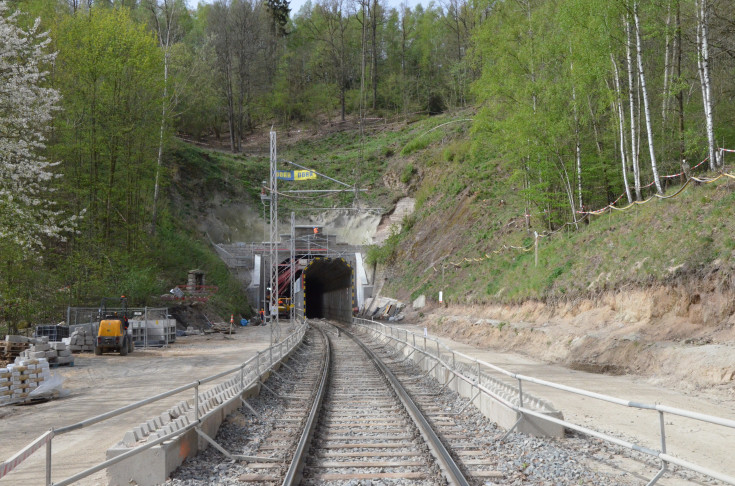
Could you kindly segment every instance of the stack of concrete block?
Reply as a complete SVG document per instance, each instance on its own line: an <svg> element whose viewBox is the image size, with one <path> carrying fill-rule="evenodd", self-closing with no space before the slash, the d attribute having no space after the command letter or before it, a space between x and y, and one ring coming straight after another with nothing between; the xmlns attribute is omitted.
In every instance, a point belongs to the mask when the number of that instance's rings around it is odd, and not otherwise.
<svg viewBox="0 0 735 486"><path fill-rule="evenodd" d="M31 391L37 388L42 382L50 377L49 363L45 358L33 359L26 359L18 358L14 364L8 364L6 368L0 368L0 404L24 400Z"/></svg>
<svg viewBox="0 0 735 486"><path fill-rule="evenodd" d="M62 342L50 342L51 351L57 352L57 358L56 362L60 364L69 364L73 365L74 359L68 345Z"/></svg>
<svg viewBox="0 0 735 486"><path fill-rule="evenodd" d="M93 352L95 346L96 336L85 330L81 329L76 329L71 335L69 339L69 345L68 349L73 353L86 352Z"/></svg>
<svg viewBox="0 0 735 486"><path fill-rule="evenodd" d="M20 358L31 359L46 359L48 363L62 365L68 365L73 366L74 362L74 358L71 353L66 344L62 342L55 342L49 343L47 335L35 339L36 343L20 354Z"/></svg>

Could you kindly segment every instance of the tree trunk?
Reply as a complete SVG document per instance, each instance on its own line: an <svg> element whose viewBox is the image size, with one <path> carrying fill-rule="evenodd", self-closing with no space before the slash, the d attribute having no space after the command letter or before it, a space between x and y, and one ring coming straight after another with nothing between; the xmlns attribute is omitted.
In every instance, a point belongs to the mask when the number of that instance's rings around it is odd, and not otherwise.
<svg viewBox="0 0 735 486"><path fill-rule="evenodd" d="M684 133L685 133L684 110L684 103L683 86L681 86L682 48L681 10L680 5L680 1L676 0L676 35L675 39L676 49L676 61L677 81L679 88L676 96L678 105L679 123L679 162L683 164L686 151Z"/></svg>
<svg viewBox="0 0 735 486"><path fill-rule="evenodd" d="M377 94L378 72L377 32L377 20L378 4L377 0L373 0L373 5L371 18L372 30L372 83L373 93L372 108L374 111L377 107Z"/></svg>
<svg viewBox="0 0 735 486"><path fill-rule="evenodd" d="M669 92L670 77L669 73L670 69L670 43L671 45L670 34L671 6L670 1L667 7L667 13L665 35L664 75L663 88L662 115L662 132L665 132L665 128L668 110Z"/></svg>
<svg viewBox="0 0 735 486"><path fill-rule="evenodd" d="M708 143L709 163L710 170L714 170L719 166L715 149L712 109L712 102L709 69L708 36L708 11L707 0L695 0L695 5L697 12L697 26L696 30L697 46L697 57L702 93Z"/></svg>
<svg viewBox="0 0 735 486"><path fill-rule="evenodd" d="M618 117L618 121L620 138L620 149L622 169L623 180L628 203L630 205L633 201L627 175L627 170L626 149L624 123L624 114L621 87L621 82L618 68L612 53L611 52L610 56L614 72L614 85L616 93L616 101L613 102Z"/></svg>
<svg viewBox="0 0 735 486"><path fill-rule="evenodd" d="M168 57L169 53L167 47L164 52L164 85L162 111L159 138L159 144L155 177L154 189L153 208L151 233L155 236L156 232L157 222L159 190L159 181L162 162L163 145L166 119L167 113L166 113L168 94Z"/></svg>
<svg viewBox="0 0 735 486"><path fill-rule="evenodd" d="M583 207L582 184L581 154L580 139L580 128L578 108L577 103L576 90L573 79L573 62L570 62L570 72L572 76L572 94L573 108L575 127L575 155L577 179L578 191L578 206L582 211ZM570 55L571 53L571 44L570 46Z"/></svg>
<svg viewBox="0 0 735 486"><path fill-rule="evenodd" d="M633 93L635 88L633 76L633 72L634 68L632 62L631 46L630 23L627 16L625 20L626 36L627 39L626 46L627 70L629 90L629 98L631 137L631 159L633 167L634 184L637 200L642 200L640 177L639 153L636 141L637 119L635 115L635 102L633 97Z"/></svg>
<svg viewBox="0 0 735 486"><path fill-rule="evenodd" d="M236 129L235 129L234 96L232 86L231 66L226 66L226 80L227 84L226 89L227 100L228 120L230 140L231 152L236 154L235 133Z"/></svg>
<svg viewBox="0 0 735 486"><path fill-rule="evenodd" d="M649 103L642 60L642 50L640 34L640 24L638 14L638 5L636 0L633 6L636 36L637 59L640 83L640 87L642 91L647 133L650 157L653 175L656 188L659 194L663 193L661 186L657 167L655 154Z"/></svg>
<svg viewBox="0 0 735 486"><path fill-rule="evenodd" d="M557 157L559 161L560 168L560 172L562 176L562 180L570 207L574 224L578 230L577 219L577 210L575 206L574 197L574 192L563 160L561 156L557 153Z"/></svg>

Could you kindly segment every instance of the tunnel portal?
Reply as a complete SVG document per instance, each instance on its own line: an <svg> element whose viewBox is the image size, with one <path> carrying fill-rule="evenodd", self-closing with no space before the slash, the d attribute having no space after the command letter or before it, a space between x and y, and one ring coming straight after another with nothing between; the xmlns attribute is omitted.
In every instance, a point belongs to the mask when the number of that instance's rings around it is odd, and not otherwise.
<svg viewBox="0 0 735 486"><path fill-rule="evenodd" d="M354 299L354 275L353 268L343 258L314 258L302 272L303 286L303 297L304 313L307 318L323 318L337 320L343 322L350 322L355 304Z"/></svg>

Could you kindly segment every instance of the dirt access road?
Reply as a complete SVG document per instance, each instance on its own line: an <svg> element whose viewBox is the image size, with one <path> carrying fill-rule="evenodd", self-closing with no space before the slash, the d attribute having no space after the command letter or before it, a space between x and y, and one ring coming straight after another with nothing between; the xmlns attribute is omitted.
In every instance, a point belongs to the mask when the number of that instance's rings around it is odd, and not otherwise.
<svg viewBox="0 0 735 486"><path fill-rule="evenodd" d="M650 404L660 404L735 420L735 404L727 394L701 392L694 394L661 386L648 379L633 375L614 376L589 373L551 364L516 353L480 348L439 336L439 341L456 351L501 367L509 371L623 399ZM524 392L549 401L564 414L565 420L654 449L660 449L660 432L658 412L628 408L538 385L523 383ZM732 455L735 450L735 430L672 415L665 414L667 453L735 477L735 462ZM656 470L641 463L616 456L600 467L616 469L650 480ZM702 484L680 480L668 473L656 484L664 486L691 484ZM420 335L424 334L422 325L398 325ZM507 381L507 377L497 374L496 378Z"/></svg>
<svg viewBox="0 0 735 486"><path fill-rule="evenodd" d="M237 366L269 346L270 327L246 327L231 336L219 334L180 337L169 349L137 350L126 357L113 354L98 356L82 354L76 356L74 367L61 367L54 370L65 378L64 386L70 393L67 397L37 405L0 407L0 460L5 460L52 427L66 426L154 395ZM124 434L133 427L163 412L179 401L193 398L193 392L185 392L96 425L57 437L53 441L52 480L59 481L105 460L105 450L121 440ZM45 452L43 448L0 481L0 485L39 485L45 483ZM84 485L108 484L103 470L77 483Z"/></svg>

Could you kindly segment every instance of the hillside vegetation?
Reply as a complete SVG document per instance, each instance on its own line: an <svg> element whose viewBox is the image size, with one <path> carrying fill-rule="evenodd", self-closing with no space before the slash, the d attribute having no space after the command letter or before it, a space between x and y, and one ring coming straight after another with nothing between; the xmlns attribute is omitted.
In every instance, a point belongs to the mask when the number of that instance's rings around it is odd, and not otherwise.
<svg viewBox="0 0 735 486"><path fill-rule="evenodd" d="M451 302L559 301L633 285L686 277L724 285L729 277L729 221L716 215L729 211L728 181L692 188L670 202L646 204L626 213L598 216L590 212L615 202L619 206L672 192L681 179L662 176L675 173L717 173L727 169L734 146L735 30L727 2L709 0L652 2L590 0L458 1L396 8L376 2L313 1L294 13L286 0L220 0L190 8L181 0L114 0L96 1L0 0L0 87L0 168L0 324L54 319L67 304L93 304L101 295L127 294L133 304L153 303L193 267L202 267L221 289L213 303L225 314L249 311L238 287L209 248L211 238L240 238L257 231L210 235L207 219L224 209L260 214L261 181L266 180L268 126L279 132L279 155L345 182L351 189L329 196L282 196L281 214L310 207L379 208L387 213L401 196L415 195L418 210L382 247L371 249L370 260L388 265L393 291L406 297L445 289ZM537 256L504 247L530 247L536 231L542 235ZM179 143L179 138L210 147L206 150ZM311 187L332 187L319 179Z"/></svg>

